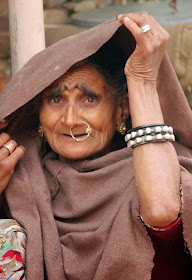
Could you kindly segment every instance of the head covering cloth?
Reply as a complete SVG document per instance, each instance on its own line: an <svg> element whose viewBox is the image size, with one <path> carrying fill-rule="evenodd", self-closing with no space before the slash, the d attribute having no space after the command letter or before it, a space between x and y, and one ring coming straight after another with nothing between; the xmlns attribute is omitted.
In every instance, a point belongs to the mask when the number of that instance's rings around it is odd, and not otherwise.
<svg viewBox="0 0 192 280"><path fill-rule="evenodd" d="M18 164L6 190L6 197L12 216L27 230L28 240L26 261L27 265L26 274L28 280L54 279L113 280L119 279L124 280L150 280L153 264L154 251L149 237L139 218L139 202L135 185L132 155L132 151L127 148L110 153L102 157L88 161L81 161L71 164L60 162L54 153L47 154L42 161L41 152L41 138L37 135L32 136L20 131L13 136L21 144L27 148L27 153ZM66 72L73 64L86 58L98 51L107 41L111 40L114 46L120 48L128 57L135 47L135 40L129 31L116 20L112 20L81 33L67 38L56 43L33 57L11 80L0 94L0 120L2 120L27 103L54 81ZM166 124L173 126L178 142L176 146L180 159L182 176L181 181L183 209L184 235L190 249L192 249L191 222L192 174L192 113L172 67L166 54L161 64L158 77L158 90L161 106Z"/></svg>

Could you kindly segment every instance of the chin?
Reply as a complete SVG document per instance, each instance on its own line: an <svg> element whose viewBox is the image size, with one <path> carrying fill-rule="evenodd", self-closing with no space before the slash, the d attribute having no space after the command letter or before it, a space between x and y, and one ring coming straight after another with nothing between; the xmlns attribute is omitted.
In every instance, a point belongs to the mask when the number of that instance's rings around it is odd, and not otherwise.
<svg viewBox="0 0 192 280"><path fill-rule="evenodd" d="M96 153L97 152L92 151L91 153L89 149L89 151L82 152L82 149L79 151L76 150L76 152L74 148L73 150L74 151L67 153L66 152L66 151L62 153L63 152L58 152L58 153L61 158L64 158L70 160L80 160L90 157Z"/></svg>
<svg viewBox="0 0 192 280"><path fill-rule="evenodd" d="M58 149L58 145L56 146L55 144L55 150L53 146L52 149L59 155L60 159L75 160L81 160L96 156L99 154L102 154L103 156L103 149L102 145L94 145L94 147L92 142L90 146L90 143L76 143L72 142L74 143L67 143L67 145L64 145L63 144L62 149ZM61 145L60 146L61 148Z"/></svg>
<svg viewBox="0 0 192 280"><path fill-rule="evenodd" d="M88 158L92 156L92 153L91 155L90 153L85 155L79 154L80 155L76 154L72 154L74 155L68 154L63 155L59 154L60 159L64 158L62 159L64 159L76 161L78 160L82 160Z"/></svg>

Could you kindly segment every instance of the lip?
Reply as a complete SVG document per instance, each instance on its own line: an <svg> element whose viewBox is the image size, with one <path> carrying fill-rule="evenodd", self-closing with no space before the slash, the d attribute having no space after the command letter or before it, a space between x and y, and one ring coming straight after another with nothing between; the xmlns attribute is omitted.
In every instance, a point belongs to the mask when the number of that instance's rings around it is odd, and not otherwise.
<svg viewBox="0 0 192 280"><path fill-rule="evenodd" d="M76 139L72 138L73 137L69 134L62 134L62 136L66 142L74 142L78 142L74 140ZM87 134L75 134L74 137L79 140L85 137Z"/></svg>

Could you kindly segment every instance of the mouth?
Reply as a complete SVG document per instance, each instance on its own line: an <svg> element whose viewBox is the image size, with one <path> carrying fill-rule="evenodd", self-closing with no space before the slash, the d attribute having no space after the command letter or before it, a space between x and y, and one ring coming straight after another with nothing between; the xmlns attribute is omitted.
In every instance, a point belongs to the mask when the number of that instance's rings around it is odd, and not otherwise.
<svg viewBox="0 0 192 280"><path fill-rule="evenodd" d="M80 140L86 137L88 135L86 134L74 134L74 138L69 134L63 134L65 138L66 137L68 139L70 139L74 141L76 140L74 139Z"/></svg>

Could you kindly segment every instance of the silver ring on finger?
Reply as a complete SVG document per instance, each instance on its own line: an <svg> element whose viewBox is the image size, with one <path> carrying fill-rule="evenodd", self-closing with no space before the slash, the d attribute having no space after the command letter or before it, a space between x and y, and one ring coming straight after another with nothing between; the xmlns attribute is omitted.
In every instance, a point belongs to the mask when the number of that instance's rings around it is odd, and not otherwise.
<svg viewBox="0 0 192 280"><path fill-rule="evenodd" d="M141 27L141 28L143 32L144 33L145 33L150 30L151 30L151 28L149 24L147 24Z"/></svg>
<svg viewBox="0 0 192 280"><path fill-rule="evenodd" d="M1 147L4 147L9 151L9 155L13 153L14 152L16 148L14 144L11 142L5 144Z"/></svg>

